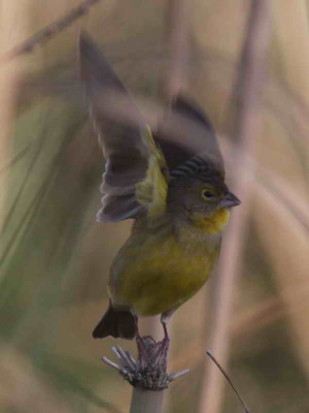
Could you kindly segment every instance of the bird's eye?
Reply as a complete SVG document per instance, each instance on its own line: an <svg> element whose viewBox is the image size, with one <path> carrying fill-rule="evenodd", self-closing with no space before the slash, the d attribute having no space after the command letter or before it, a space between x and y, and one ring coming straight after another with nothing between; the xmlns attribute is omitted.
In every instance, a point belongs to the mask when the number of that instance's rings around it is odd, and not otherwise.
<svg viewBox="0 0 309 413"><path fill-rule="evenodd" d="M207 189L205 190L203 190L202 193L203 198L208 199L210 199L214 197L214 193L211 190Z"/></svg>

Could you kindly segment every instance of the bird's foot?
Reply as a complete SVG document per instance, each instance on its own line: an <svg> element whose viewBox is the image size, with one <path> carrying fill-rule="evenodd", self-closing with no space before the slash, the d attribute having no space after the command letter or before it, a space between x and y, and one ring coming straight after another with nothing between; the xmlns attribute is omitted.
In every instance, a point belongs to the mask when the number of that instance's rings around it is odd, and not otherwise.
<svg viewBox="0 0 309 413"><path fill-rule="evenodd" d="M140 364L142 370L149 370L154 367L162 372L166 372L167 363L167 359L170 341L168 337L164 337L162 341L156 341L150 336L144 336L142 337L138 335L136 339L138 351L138 361Z"/></svg>

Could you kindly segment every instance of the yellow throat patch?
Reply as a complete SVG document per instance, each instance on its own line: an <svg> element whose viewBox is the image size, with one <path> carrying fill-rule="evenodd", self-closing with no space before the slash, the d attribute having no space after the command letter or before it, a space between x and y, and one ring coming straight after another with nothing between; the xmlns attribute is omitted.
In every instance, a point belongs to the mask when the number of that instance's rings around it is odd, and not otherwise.
<svg viewBox="0 0 309 413"><path fill-rule="evenodd" d="M230 211L228 209L224 209L220 208L214 212L214 214L210 217L206 217L201 214L196 214L192 217L191 221L193 225L203 232L211 234L216 234L222 231L227 224L229 220L230 215Z"/></svg>

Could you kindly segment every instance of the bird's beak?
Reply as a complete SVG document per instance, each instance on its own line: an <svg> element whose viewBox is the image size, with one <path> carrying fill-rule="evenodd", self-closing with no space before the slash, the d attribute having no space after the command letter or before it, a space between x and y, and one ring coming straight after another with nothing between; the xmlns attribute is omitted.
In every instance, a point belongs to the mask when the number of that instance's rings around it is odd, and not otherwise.
<svg viewBox="0 0 309 413"><path fill-rule="evenodd" d="M228 192L222 200L220 201L219 206L222 208L231 208L236 206L240 204L241 202L233 193L229 192Z"/></svg>

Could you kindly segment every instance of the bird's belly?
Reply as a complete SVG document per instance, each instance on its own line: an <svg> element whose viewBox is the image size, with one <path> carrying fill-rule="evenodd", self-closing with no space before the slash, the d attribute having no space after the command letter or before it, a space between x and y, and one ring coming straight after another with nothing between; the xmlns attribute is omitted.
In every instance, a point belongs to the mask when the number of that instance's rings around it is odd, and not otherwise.
<svg viewBox="0 0 309 413"><path fill-rule="evenodd" d="M207 280L211 273L217 257L219 248L211 248L211 251L203 245L196 249L191 248L187 249L176 241L169 239L158 245L143 246L139 252L133 259L129 260L123 269L122 274L118 274L118 288L114 289L115 302L130 306L137 314L143 316L160 314L180 305L187 300L199 290ZM113 291L113 287L109 290Z"/></svg>

